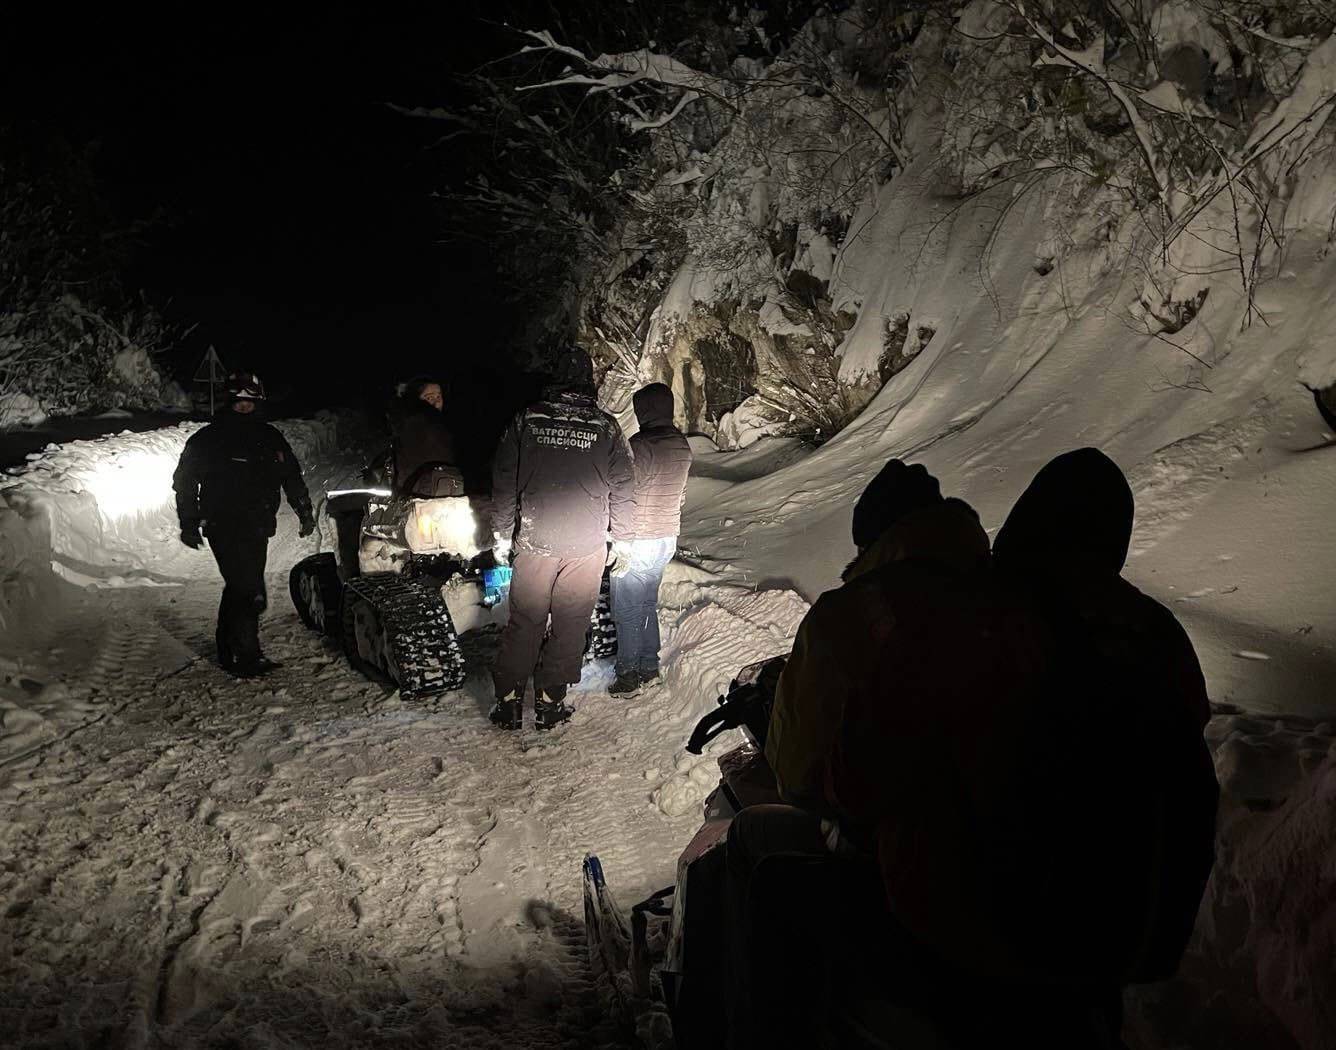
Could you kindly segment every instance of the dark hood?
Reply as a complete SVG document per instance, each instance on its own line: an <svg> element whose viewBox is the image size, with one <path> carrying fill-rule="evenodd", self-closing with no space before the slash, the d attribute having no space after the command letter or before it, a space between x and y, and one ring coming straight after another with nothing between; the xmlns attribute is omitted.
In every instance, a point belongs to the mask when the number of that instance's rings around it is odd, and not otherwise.
<svg viewBox="0 0 1336 1050"><path fill-rule="evenodd" d="M1087 565L1118 575L1127 557L1133 524L1134 502L1132 491L1121 469L1106 455L1094 448L1083 448L1057 456L1042 468L1016 502L993 543L994 558L1000 567Z"/></svg>
<svg viewBox="0 0 1336 1050"><path fill-rule="evenodd" d="M660 383L653 383L637 391L633 397L633 407L641 429L648 429L654 427L672 426L674 414L674 398L671 390L667 385Z"/></svg>

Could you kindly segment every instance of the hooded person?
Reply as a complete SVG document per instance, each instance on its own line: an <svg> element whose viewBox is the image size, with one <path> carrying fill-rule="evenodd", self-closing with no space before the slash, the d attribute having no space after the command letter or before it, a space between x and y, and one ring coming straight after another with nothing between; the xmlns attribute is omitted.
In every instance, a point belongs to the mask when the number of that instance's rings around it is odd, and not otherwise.
<svg viewBox="0 0 1336 1050"><path fill-rule="evenodd" d="M608 554L607 538L620 545L635 538L635 485L630 454L618 423L595 403L592 361L583 349L571 346L559 356L556 373L540 400L520 412L504 432L493 463L493 554L502 561L514 551L509 618L492 674L496 701L489 718L504 730L520 728L525 687L532 674L535 690L535 726L545 730L568 720L574 711L565 701L568 685L579 680L587 628L597 599ZM543 641L550 617L551 632Z"/></svg>
<svg viewBox="0 0 1336 1050"><path fill-rule="evenodd" d="M613 695L625 695L658 678L660 641L657 600L664 569L674 556L681 523L681 508L693 456L687 439L674 424L674 399L670 387L656 382L636 391L632 403L640 428L630 440L635 482L636 513L633 540L614 545L611 573L611 604L617 630L616 678L609 691Z"/></svg>
<svg viewBox="0 0 1336 1050"><path fill-rule="evenodd" d="M436 494L429 473L432 467L441 465L458 470L458 458L454 438L444 416L444 392L441 383L428 377L420 376L405 382L401 396L391 406L389 414L393 438L392 455L394 488L414 495L430 497Z"/></svg>
<svg viewBox="0 0 1336 1050"><path fill-rule="evenodd" d="M1084 448L1058 456L1042 468L1014 506L993 544L996 568L1009 585L1033 601L1057 644L1053 673L1027 718L1010 730L1015 756L980 811L981 824L992 833L982 849L991 858L989 890L1007 901L1008 930L1025 949L1021 963L1071 981L1117 987L1172 977L1188 942L1213 861L1218 785L1203 731L1211 715L1205 682L1192 643L1171 612L1121 577L1132 534L1134 498L1121 469L1099 450Z"/></svg>
<svg viewBox="0 0 1336 1050"><path fill-rule="evenodd" d="M227 410L187 440L173 478L181 541L196 550L207 540L224 580L216 634L218 661L225 670L241 678L264 672L274 665L262 657L258 634L259 617L267 603L264 580L268 541L275 532L281 490L299 519L299 534L304 537L316 529L312 506L297 458L282 433L259 417L266 391L257 376L237 372L228 378L230 402Z"/></svg>
<svg viewBox="0 0 1336 1050"><path fill-rule="evenodd" d="M1204 682L1187 637L1168 611L1120 578L1133 525L1133 495L1117 465L1094 448L1061 455L1042 469L1014 506L993 546L993 570L973 585L939 592L956 610L942 619L925 592L917 617L959 655L950 667L935 660L930 636L908 649L888 634L885 656L911 673L886 685L884 697L852 696L826 770L826 800L835 811L871 833L890 916L922 957L915 969L938 974L922 999L960 1045L987 1045L999 1027L1025 1030L1031 1046L1047 1048L1115 1045L1125 984L1171 977L1186 944L1212 862L1217 786L1202 731L1209 713ZM975 1006L965 1013L951 1006L964 999Z"/></svg>

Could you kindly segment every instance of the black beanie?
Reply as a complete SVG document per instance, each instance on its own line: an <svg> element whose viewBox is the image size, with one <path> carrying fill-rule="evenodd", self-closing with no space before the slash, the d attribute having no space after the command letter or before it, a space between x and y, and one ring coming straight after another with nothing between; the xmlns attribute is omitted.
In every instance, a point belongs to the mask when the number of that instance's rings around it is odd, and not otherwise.
<svg viewBox="0 0 1336 1050"><path fill-rule="evenodd" d="M860 551L874 543L883 532L909 512L943 502L939 482L920 464L907 465L899 459L891 459L866 487L854 508L852 528L853 542Z"/></svg>

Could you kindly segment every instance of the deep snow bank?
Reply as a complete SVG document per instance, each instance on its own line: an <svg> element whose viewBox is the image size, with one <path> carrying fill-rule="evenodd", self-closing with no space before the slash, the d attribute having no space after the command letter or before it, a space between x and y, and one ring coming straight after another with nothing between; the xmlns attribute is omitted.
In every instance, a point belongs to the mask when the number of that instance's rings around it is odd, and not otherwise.
<svg viewBox="0 0 1336 1050"><path fill-rule="evenodd" d="M0 579L0 629L18 630L27 621L44 619L60 591L57 578L79 586L147 586L179 583L213 571L213 562L208 550L192 551L179 542L171 479L186 440L204 424L187 423L143 433L127 432L91 441L77 441L28 455L28 465L13 470L0 483L0 540L4 545L3 575ZM277 423L307 471L307 483L317 503L331 469L338 470L338 420L325 412L314 418ZM287 511L280 512L279 557L295 541L294 519Z"/></svg>

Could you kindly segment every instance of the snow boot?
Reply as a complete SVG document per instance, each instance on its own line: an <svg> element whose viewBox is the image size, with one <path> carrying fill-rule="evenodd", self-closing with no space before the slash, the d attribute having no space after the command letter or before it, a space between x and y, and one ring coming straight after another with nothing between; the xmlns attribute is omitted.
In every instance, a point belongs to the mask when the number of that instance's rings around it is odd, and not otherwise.
<svg viewBox="0 0 1336 1050"><path fill-rule="evenodd" d="M505 696L497 698L489 714L489 720L495 725L504 730L519 730L522 726L522 695L513 691Z"/></svg>
<svg viewBox="0 0 1336 1050"><path fill-rule="evenodd" d="M638 691L641 684L641 676L635 671L619 672L616 676L608 691L611 696L628 696Z"/></svg>
<svg viewBox="0 0 1336 1050"><path fill-rule="evenodd" d="M249 679L261 677L281 667L281 663L263 657L253 663L245 663L235 662L224 670L237 679Z"/></svg>
<svg viewBox="0 0 1336 1050"><path fill-rule="evenodd" d="M655 668L654 670L648 672L644 671L639 672L640 685L646 685L658 682L661 676L659 669Z"/></svg>
<svg viewBox="0 0 1336 1050"><path fill-rule="evenodd" d="M551 729L569 720L574 713L574 708L564 702L566 691L563 686L560 690L538 691L535 700L535 728L541 730Z"/></svg>

